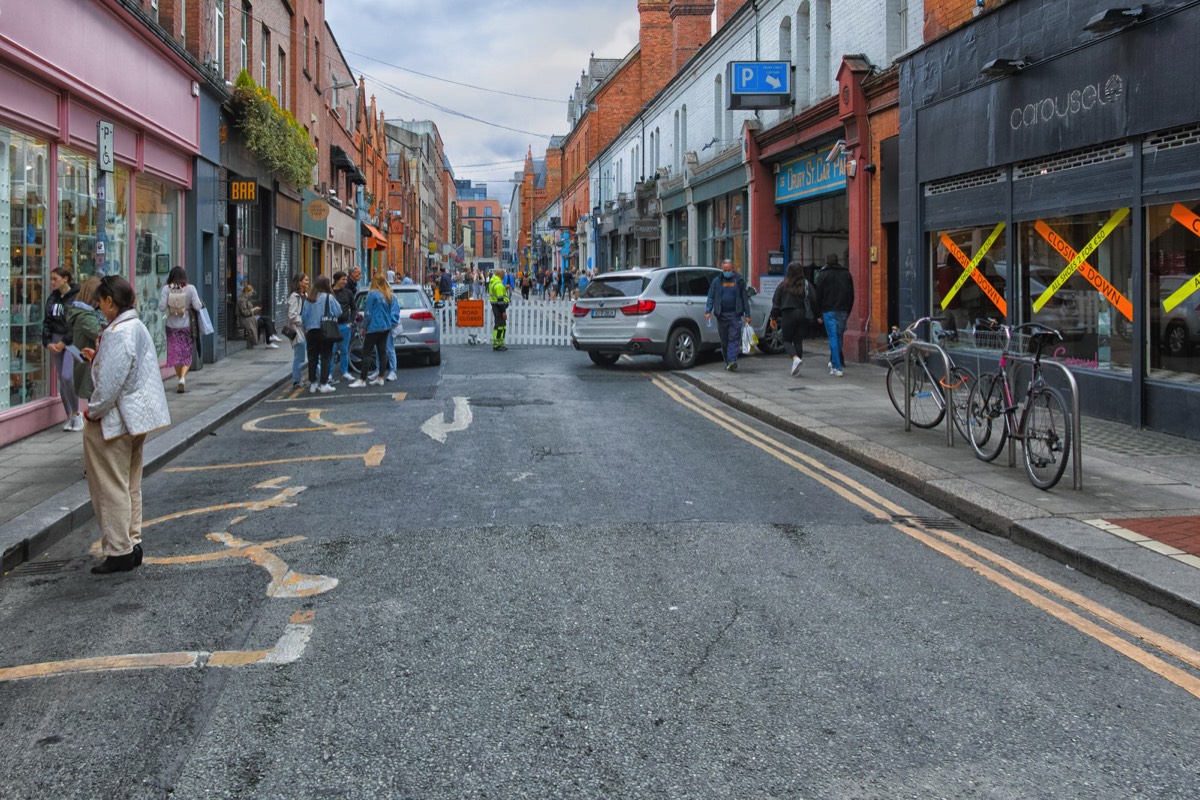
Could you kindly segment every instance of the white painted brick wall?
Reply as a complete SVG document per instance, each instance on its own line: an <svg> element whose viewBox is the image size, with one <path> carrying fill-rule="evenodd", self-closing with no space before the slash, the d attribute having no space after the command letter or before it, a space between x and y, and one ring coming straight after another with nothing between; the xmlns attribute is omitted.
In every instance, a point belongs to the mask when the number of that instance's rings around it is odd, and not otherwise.
<svg viewBox="0 0 1200 800"><path fill-rule="evenodd" d="M613 200L618 192L632 193L632 179L653 176L655 155L651 148L651 132L658 132L658 165L670 167L670 178L678 176L685 159L675 148L675 113L687 109L687 142L678 151L696 151L700 166L730 146L739 144L743 121L754 116L752 112L718 110L714 89L718 76L724 89L726 63L741 60L779 60L781 24L786 16L791 23L790 52L794 64L802 55L798 21L802 7L810 10L808 70L797 68L796 98L809 97L809 104L797 104L797 112L835 92L837 71L845 54L862 53L881 70L890 65L887 49L887 18L900 8L907 7L908 50L922 43L923 0L829 0L829 60L824 72L829 80L817 82L815 25L821 20L821 0L777 0L760 7L756 34L754 14L742 15L734 29L721 31L721 39L709 41L696 61L690 64L644 112L645 174L641 173L642 156L636 151L643 143L642 119L636 117L590 168L591 198ZM770 127L791 114L791 110L759 112L764 127ZM718 143L703 149L718 134L717 115L722 121ZM799 85L807 71L809 82L807 91Z"/></svg>

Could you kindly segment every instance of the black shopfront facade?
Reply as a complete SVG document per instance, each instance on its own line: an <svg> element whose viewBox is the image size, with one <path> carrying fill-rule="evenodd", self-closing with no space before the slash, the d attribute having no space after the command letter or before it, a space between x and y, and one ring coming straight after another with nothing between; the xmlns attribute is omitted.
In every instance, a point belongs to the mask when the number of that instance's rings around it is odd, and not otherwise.
<svg viewBox="0 0 1200 800"><path fill-rule="evenodd" d="M1046 353L1075 373L1083 413L1200 439L1200 342L1200 89L1193 76L1199 73L1200 0L1147 7L1144 16L1119 29L1089 23L1113 4L1097 1L1014 0L925 46L900 62L900 308L903 323L932 312L963 331L978 317L1047 324L1062 331L1065 341ZM960 347L971 347L972 338L960 335Z"/></svg>

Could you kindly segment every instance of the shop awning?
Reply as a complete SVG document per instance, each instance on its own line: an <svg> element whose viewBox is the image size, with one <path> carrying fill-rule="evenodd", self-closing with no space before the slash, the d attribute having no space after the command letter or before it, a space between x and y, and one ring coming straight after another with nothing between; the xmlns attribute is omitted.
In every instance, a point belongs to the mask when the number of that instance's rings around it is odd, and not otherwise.
<svg viewBox="0 0 1200 800"><path fill-rule="evenodd" d="M386 249L388 245L386 237L375 227L367 223L362 223L363 246L367 249Z"/></svg>

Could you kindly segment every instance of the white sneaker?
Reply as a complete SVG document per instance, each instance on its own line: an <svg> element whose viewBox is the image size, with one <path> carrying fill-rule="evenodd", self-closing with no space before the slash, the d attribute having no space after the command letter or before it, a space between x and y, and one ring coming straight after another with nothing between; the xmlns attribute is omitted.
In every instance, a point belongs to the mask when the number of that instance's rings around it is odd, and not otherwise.
<svg viewBox="0 0 1200 800"><path fill-rule="evenodd" d="M267 350L268 349L279 349L279 345L274 343L270 343L266 345Z"/></svg>
<svg viewBox="0 0 1200 800"><path fill-rule="evenodd" d="M835 377L843 377L844 373L843 370L833 369L830 374Z"/></svg>
<svg viewBox="0 0 1200 800"><path fill-rule="evenodd" d="M79 413L68 417L61 430L70 432L82 430L82 417Z"/></svg>
<svg viewBox="0 0 1200 800"><path fill-rule="evenodd" d="M370 373L367 378L368 382L372 382L379 378L379 373L376 371Z"/></svg>
<svg viewBox="0 0 1200 800"><path fill-rule="evenodd" d="M312 383L309 387L310 393L314 394L318 392L320 388L320 385L316 383Z"/></svg>
<svg viewBox="0 0 1200 800"><path fill-rule="evenodd" d="M397 380L397 375L395 371L390 371L387 375L385 379L387 381L393 381Z"/></svg>
<svg viewBox="0 0 1200 800"><path fill-rule="evenodd" d="M322 393L328 393L335 392L336 388L332 384L326 383L318 386L318 391Z"/></svg>
<svg viewBox="0 0 1200 800"><path fill-rule="evenodd" d="M363 380L359 379L354 379L348 386L348 388L361 388L367 385Z"/></svg>
<svg viewBox="0 0 1200 800"><path fill-rule="evenodd" d="M795 376L798 375L802 361L799 357L793 357L792 363L790 371L791 376Z"/></svg>
<svg viewBox="0 0 1200 800"><path fill-rule="evenodd" d="M78 413L75 418L75 422L74 431L83 431L85 427L85 421L82 413Z"/></svg>
<svg viewBox="0 0 1200 800"><path fill-rule="evenodd" d="M386 381L382 378L377 378L371 381L370 380L370 385L379 386L384 386Z"/></svg>
<svg viewBox="0 0 1200 800"><path fill-rule="evenodd" d="M268 338L269 343L277 343L283 341L278 335L273 335Z"/></svg>

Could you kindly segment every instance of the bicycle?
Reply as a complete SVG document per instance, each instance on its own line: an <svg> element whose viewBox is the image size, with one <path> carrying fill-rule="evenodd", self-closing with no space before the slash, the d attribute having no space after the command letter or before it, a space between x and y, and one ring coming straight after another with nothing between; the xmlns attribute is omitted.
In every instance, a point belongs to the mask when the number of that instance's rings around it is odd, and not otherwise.
<svg viewBox="0 0 1200 800"><path fill-rule="evenodd" d="M909 417L913 425L923 428L933 428L944 419L947 405L946 390L951 390L953 401L952 421L961 435L967 437L966 399L975 382L973 373L951 361L949 376L945 378L936 377L941 367L931 365L926 352L908 346L918 340L917 332L921 324L939 322L941 318L924 317L915 321L902 331L892 331L887 347L873 352L872 356L887 363L886 387L891 402L901 416L905 415L905 394L909 394ZM939 343L957 338L957 332L938 328L934 332ZM912 359L910 387L905 385L906 376L904 363L906 359Z"/></svg>
<svg viewBox="0 0 1200 800"><path fill-rule="evenodd" d="M976 336L1002 335L1003 343L998 369L981 376L969 394L967 405L968 440L979 458L989 462L997 457L1010 437L1021 442L1026 473L1033 485L1044 490L1052 489L1062 477L1070 450L1071 429L1066 404L1061 394L1045 382L1041 364L1042 351L1047 344L1063 340L1060 331L1035 323L1027 323L1017 326L991 325L985 320L976 320ZM1022 345L1021 350L1034 350L1031 375L1023 396L1018 403L1006 369L1014 338Z"/></svg>

